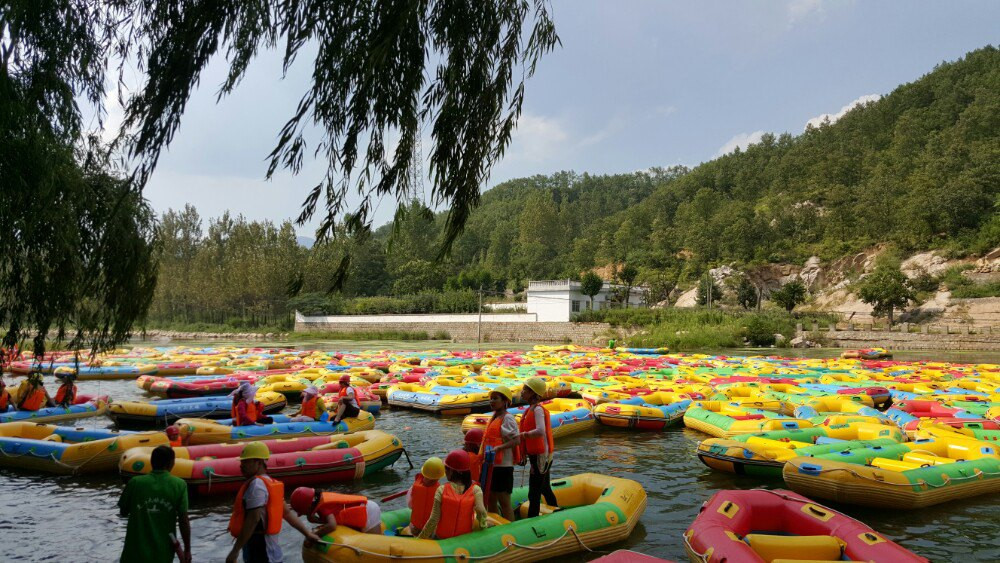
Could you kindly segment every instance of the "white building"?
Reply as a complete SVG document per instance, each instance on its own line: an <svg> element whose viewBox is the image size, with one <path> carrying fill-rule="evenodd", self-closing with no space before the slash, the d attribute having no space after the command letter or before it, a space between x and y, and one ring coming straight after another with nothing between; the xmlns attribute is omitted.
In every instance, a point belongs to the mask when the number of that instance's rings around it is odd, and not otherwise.
<svg viewBox="0 0 1000 563"><path fill-rule="evenodd" d="M527 291L526 307L529 314L535 314L538 322L568 322L573 314L588 310L591 304L590 297L582 294L580 282L569 280L545 280L541 281L529 281ZM593 299L593 309L598 310L612 306L610 293L615 289L625 287L605 282L601 290ZM632 287L629 300L629 308L645 307L645 287ZM614 307L623 307L621 303L613 303Z"/></svg>

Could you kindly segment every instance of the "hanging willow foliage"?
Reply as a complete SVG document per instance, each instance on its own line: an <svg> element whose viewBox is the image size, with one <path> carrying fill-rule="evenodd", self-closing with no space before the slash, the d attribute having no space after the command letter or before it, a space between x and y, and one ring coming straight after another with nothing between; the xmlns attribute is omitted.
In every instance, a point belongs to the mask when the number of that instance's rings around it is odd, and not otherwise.
<svg viewBox="0 0 1000 563"><path fill-rule="evenodd" d="M361 237L370 229L374 204L385 195L405 204L413 194L411 175L422 124L429 124L431 141L428 158L433 203L450 209L438 255L445 256L462 230L492 167L507 147L524 99L524 79L532 74L540 57L558 43L546 0L337 0L217 0L120 0L130 8L122 25L126 39L118 48L123 59L140 61L148 80L126 103L125 127L132 133L131 154L141 161L137 176L143 182L153 171L163 148L169 145L192 92L208 62L221 53L229 63L229 73L219 92L220 98L235 90L259 50L282 47L286 72L299 58L312 56L312 82L280 132L268 166L268 178L280 167L298 173L309 153L328 162L327 172L306 195L298 223L310 221L322 200L323 214L317 234L319 241L341 232ZM347 254L336 270L333 286L342 285L351 260ZM357 207L347 208L347 198L352 189L362 197ZM320 130L319 139L307 142L307 131Z"/></svg>

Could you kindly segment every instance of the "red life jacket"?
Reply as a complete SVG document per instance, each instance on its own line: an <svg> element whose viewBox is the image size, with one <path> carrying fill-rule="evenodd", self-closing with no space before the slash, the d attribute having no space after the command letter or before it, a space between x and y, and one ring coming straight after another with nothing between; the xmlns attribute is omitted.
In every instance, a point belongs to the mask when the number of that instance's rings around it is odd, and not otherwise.
<svg viewBox="0 0 1000 563"><path fill-rule="evenodd" d="M435 494L439 487L439 483L435 482L432 486L428 486L423 483L422 475L418 474L410 490L411 496L411 514L410 521L411 529L418 532L424 528L433 508L434 498Z"/></svg>
<svg viewBox="0 0 1000 563"><path fill-rule="evenodd" d="M554 443L551 426L550 413L543 407L541 407L545 417L544 424L544 432L543 436L539 436L524 438L521 443L525 451L529 455L538 455L544 453L546 444L548 445L548 452L554 452ZM535 419L535 407L529 407L522 417L519 427L521 432L529 432L539 427Z"/></svg>
<svg viewBox="0 0 1000 563"><path fill-rule="evenodd" d="M484 454L486 445L495 448L503 444L504 440L501 433L501 426L506 414L501 417L495 417L491 419L487 426L479 453L480 455ZM514 456L512 461L516 464L520 463L520 448L514 448L497 451L494 460L494 465L500 465L508 458L505 456Z"/></svg>
<svg viewBox="0 0 1000 563"><path fill-rule="evenodd" d="M178 438L170 440L169 443L170 447L181 447L182 445L182 440L179 436Z"/></svg>
<svg viewBox="0 0 1000 563"><path fill-rule="evenodd" d="M274 535L280 533L284 514L284 484L265 475L254 477L263 481L268 491L268 498L265 510L267 523L264 531L265 535ZM230 533L234 537L238 537L241 533L245 517L245 510L243 496L252 479L246 481L238 491L228 528Z"/></svg>
<svg viewBox="0 0 1000 563"><path fill-rule="evenodd" d="M482 470L483 458L482 454L476 453L470 453L470 471L472 480L476 482L480 482L481 470Z"/></svg>
<svg viewBox="0 0 1000 563"><path fill-rule="evenodd" d="M37 411L45 404L46 398L44 391L40 388L35 388L21 401L20 410L31 411Z"/></svg>
<svg viewBox="0 0 1000 563"><path fill-rule="evenodd" d="M367 497L359 495L350 495L328 492L323 492L313 513L323 518L325 514L332 513L335 517L338 525L344 525L359 531L365 531L367 522Z"/></svg>
<svg viewBox="0 0 1000 563"><path fill-rule="evenodd" d="M475 515L475 499L474 486L470 486L461 495L457 493L450 482L444 485L440 509L440 519L434 535L439 539L446 539L471 532Z"/></svg>
<svg viewBox="0 0 1000 563"><path fill-rule="evenodd" d="M10 396L9 392L4 388L0 393L0 412L6 411L10 402Z"/></svg>
<svg viewBox="0 0 1000 563"><path fill-rule="evenodd" d="M312 398L302 402L301 409L301 416L307 416L314 419L318 419L317 413L318 397L314 396Z"/></svg>
<svg viewBox="0 0 1000 563"><path fill-rule="evenodd" d="M234 402L231 409L231 416L234 426L240 426L255 423L258 419L257 401L245 401L243 398L238 401ZM243 402L246 406L246 419L239 419L237 407L240 402Z"/></svg>
<svg viewBox="0 0 1000 563"><path fill-rule="evenodd" d="M72 405L75 400L77 393L77 389L75 385L71 383L60 385L55 398L55 403L59 405L65 405L67 406Z"/></svg>

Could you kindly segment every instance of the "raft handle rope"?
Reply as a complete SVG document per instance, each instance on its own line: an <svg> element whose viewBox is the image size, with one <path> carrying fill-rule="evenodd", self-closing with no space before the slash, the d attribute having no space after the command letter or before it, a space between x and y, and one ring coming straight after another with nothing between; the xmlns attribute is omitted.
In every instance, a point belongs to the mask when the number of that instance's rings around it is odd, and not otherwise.
<svg viewBox="0 0 1000 563"><path fill-rule="evenodd" d="M806 474L818 475L823 473L841 471L846 472L857 478L868 480L876 483L890 485L905 487L920 487L939 488L948 486L953 481L962 481L972 479L978 479L985 475L1000 475L1000 471L996 472L983 470L978 468L972 468L974 474L967 476L945 476L945 482L939 485L921 480L916 483L893 483L863 475L850 468L835 467L831 468L824 468L816 470L806 470ZM802 467L789 461L786 462L802 472Z"/></svg>
<svg viewBox="0 0 1000 563"><path fill-rule="evenodd" d="M571 533L581 548L592 553L602 553L588 547L579 536L574 526L569 526L562 535L547 543L540 545L523 545L516 542L507 543L502 549L492 554L475 556L471 555L453 555L444 554L430 555L403 555L389 554L371 551L355 546L324 540L315 543L344 548L351 550L355 556L368 555L395 560L400 559L404 560L409 559L419 560L424 559L451 559L459 561L489 559L497 556L514 547L533 551L542 550L554 545Z"/></svg>
<svg viewBox="0 0 1000 563"><path fill-rule="evenodd" d="M411 461L407 451L405 448L402 448L402 451L405 456L410 469L414 469L414 466Z"/></svg>

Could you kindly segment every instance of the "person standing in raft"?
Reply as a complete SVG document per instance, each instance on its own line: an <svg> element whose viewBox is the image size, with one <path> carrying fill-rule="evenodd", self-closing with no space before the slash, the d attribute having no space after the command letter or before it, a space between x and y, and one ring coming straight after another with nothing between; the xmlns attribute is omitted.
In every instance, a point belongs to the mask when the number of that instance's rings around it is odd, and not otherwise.
<svg viewBox="0 0 1000 563"><path fill-rule="evenodd" d="M474 428L465 433L463 447L464 451L468 452L470 457L470 471L472 480L481 483L481 473L483 461L482 456L478 453L483 442L484 432L481 428Z"/></svg>
<svg viewBox="0 0 1000 563"><path fill-rule="evenodd" d="M351 385L351 375L345 374L339 378L340 389L339 394L339 402L337 410L332 422L334 424L341 422L343 418L350 417L357 417L360 413L360 407L357 401L355 390Z"/></svg>
<svg viewBox="0 0 1000 563"><path fill-rule="evenodd" d="M381 509L379 505L363 496L328 492L306 487L299 487L293 491L291 498L292 507L298 515L307 517L308 522L322 524L313 531L319 538L334 531L339 524L363 533L381 534Z"/></svg>
<svg viewBox="0 0 1000 563"><path fill-rule="evenodd" d="M436 491L430 515L425 526L419 535L419 539L446 539L471 532L475 529L485 529L487 514L483 501L483 490L472 481L470 470L470 456L465 450L453 450L446 458L444 464L448 481Z"/></svg>
<svg viewBox="0 0 1000 563"><path fill-rule="evenodd" d="M519 427L521 444L530 466L528 499L529 505L527 517L538 516L540 511L540 500L543 494L547 505L557 507L557 501L550 484L550 470L554 452L554 445L549 412L540 404L545 392L545 382L536 376L525 381L522 397L530 404L522 417Z"/></svg>
<svg viewBox="0 0 1000 563"><path fill-rule="evenodd" d="M168 563L174 560L175 552L179 555L182 563L191 563L190 538L190 526L187 513L188 507L187 485L183 480L170 474L175 458L175 452L169 447L161 445L153 449L150 458L152 473L132 478L127 484L118 502L120 515L128 518L127 532L121 558L121 563ZM181 549L176 546L172 536L179 527L183 545Z"/></svg>
<svg viewBox="0 0 1000 563"><path fill-rule="evenodd" d="M16 406L18 410L27 411L35 411L47 406L53 406L52 400L49 396L43 385L41 373L33 372L27 376L26 380L20 384L18 389L20 398Z"/></svg>
<svg viewBox="0 0 1000 563"><path fill-rule="evenodd" d="M509 521L515 520L511 501L513 487L514 464L520 460L515 459L518 453L519 435L518 424L514 416L506 411L514 396L508 387L499 385L490 392L490 405L494 412L485 431L482 445L479 454L485 456L488 451L493 451L494 457L490 474L481 476L489 481L489 507L491 511L500 513L502 517Z"/></svg>
<svg viewBox="0 0 1000 563"><path fill-rule="evenodd" d="M309 386L302 392L302 401L299 410L293 414L290 420L294 422L308 422L319 421L326 411L325 410L323 400L318 397L319 391L315 386Z"/></svg>
<svg viewBox="0 0 1000 563"><path fill-rule="evenodd" d="M266 472L266 463L270 456L269 448L262 442L250 442L244 446L240 458L240 470L246 480L238 491L229 524L228 530L235 539L233 546L226 559L226 563L234 563L241 552L245 563L282 563L283 555L277 539L284 519L309 540L319 541L319 537L294 515L284 499L284 487L282 483L269 477Z"/></svg>
<svg viewBox="0 0 1000 563"><path fill-rule="evenodd" d="M63 377L63 382L57 391L54 401L55 406L64 407L68 407L74 404L77 394L77 388L75 384L76 374L68 374Z"/></svg>
<svg viewBox="0 0 1000 563"><path fill-rule="evenodd" d="M409 531L411 535L415 536L419 534L425 525L430 515L436 492L439 488L439 480L445 476L445 467L443 461L437 457L430 457L423 465L420 473L415 479L414 483L407 492L407 505L411 510Z"/></svg>

